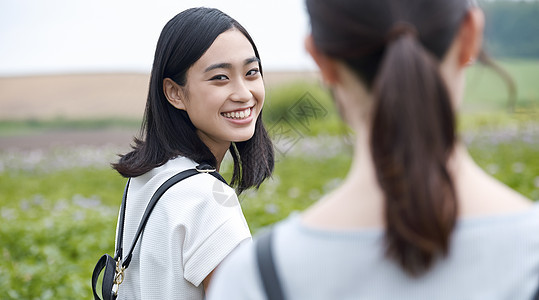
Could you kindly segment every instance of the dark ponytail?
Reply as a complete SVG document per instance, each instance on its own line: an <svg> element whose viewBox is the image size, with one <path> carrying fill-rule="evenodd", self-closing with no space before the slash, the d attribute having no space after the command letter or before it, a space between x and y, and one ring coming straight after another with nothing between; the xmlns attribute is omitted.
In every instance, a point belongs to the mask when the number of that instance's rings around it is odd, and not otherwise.
<svg viewBox="0 0 539 300"><path fill-rule="evenodd" d="M451 232L456 224L457 206L455 191L446 165L455 142L455 123L450 97L439 71L439 66L436 59L424 49L412 32L405 32L395 37L389 42L374 82L373 92L375 100L372 124L371 141L371 148L378 181L385 195L386 241L386 255L396 260L404 270L413 275L417 275L429 268L439 253L447 254Z"/></svg>

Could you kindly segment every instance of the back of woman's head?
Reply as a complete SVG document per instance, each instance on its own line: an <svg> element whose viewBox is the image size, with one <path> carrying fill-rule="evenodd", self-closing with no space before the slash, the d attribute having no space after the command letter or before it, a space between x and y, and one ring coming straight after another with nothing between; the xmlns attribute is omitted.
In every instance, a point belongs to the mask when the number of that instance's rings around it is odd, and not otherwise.
<svg viewBox="0 0 539 300"><path fill-rule="evenodd" d="M447 168L447 161L455 142L455 121L450 95L440 73L440 63L451 46L469 5L467 0L371 0L367 1L337 0L307 0L307 7L310 15L314 44L320 52L340 60L356 73L373 96L373 109L370 115L370 145L378 182L385 196L386 255L398 262L405 271L413 275L419 275L430 267L438 256L447 254L451 233L455 225L457 206L455 190Z"/></svg>
<svg viewBox="0 0 539 300"><path fill-rule="evenodd" d="M217 9L200 7L186 10L173 17L163 28L157 43L150 79L149 90L141 133L145 138L136 140L133 151L121 157L120 161L112 166L125 177L139 176L177 156L185 156L199 163L205 162L217 166L216 158L198 136L196 129L185 110L178 109L169 103L164 93L163 80L168 77L181 86L185 86L189 68L202 57L219 35L230 29L238 30L247 38L253 48L256 57L260 59L256 45L244 27L231 17ZM262 113L260 113L253 136L250 140L230 145L235 164L232 184L237 186L240 192L252 186L259 186L263 180L271 174L273 167L273 148L262 123ZM262 74L262 65L259 70Z"/></svg>

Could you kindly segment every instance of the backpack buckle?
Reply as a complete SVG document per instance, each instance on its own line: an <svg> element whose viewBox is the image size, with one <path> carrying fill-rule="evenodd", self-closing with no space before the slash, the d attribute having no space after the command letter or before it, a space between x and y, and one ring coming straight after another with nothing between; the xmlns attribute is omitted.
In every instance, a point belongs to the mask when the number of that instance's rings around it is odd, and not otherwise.
<svg viewBox="0 0 539 300"><path fill-rule="evenodd" d="M203 173L211 173L216 171L216 169L210 165L208 164L201 164L195 167L195 168L198 172Z"/></svg>

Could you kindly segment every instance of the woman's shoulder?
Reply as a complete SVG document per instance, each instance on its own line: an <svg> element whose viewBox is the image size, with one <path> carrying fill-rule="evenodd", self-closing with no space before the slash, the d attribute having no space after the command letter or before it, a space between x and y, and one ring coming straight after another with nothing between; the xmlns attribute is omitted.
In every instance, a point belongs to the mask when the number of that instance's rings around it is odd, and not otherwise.
<svg viewBox="0 0 539 300"><path fill-rule="evenodd" d="M509 229L513 227L525 227L529 226L534 227L539 227L539 201L535 202L530 202L517 208L500 213L484 214L480 215L466 216L462 217L458 222L462 225L473 227L474 226L486 226L493 225L491 226L499 225Z"/></svg>
<svg viewBox="0 0 539 300"><path fill-rule="evenodd" d="M498 248L500 244L511 245L535 245L530 248L539 256L539 235L535 233L539 232L539 202L530 204L526 209L520 209L516 211L486 215L466 217L459 219L455 231L455 239L456 245L475 245L478 243L485 245L492 245L493 248Z"/></svg>
<svg viewBox="0 0 539 300"><path fill-rule="evenodd" d="M180 173L187 170L196 168L199 164L187 157L179 156L171 159L164 164L151 170L143 175L133 178L132 182L133 182L137 185L143 185L149 188L156 188L167 180ZM202 176L192 176L193 178L197 178L196 182L199 184L211 185L214 177L208 174L201 174ZM195 188L199 186L196 184Z"/></svg>
<svg viewBox="0 0 539 300"><path fill-rule="evenodd" d="M460 188L458 192L460 216L467 217L511 214L528 211L534 206L532 201L511 188L504 183L494 178L485 172L473 163L468 166L467 170L457 179L457 183Z"/></svg>
<svg viewBox="0 0 539 300"><path fill-rule="evenodd" d="M212 300L221 299L225 300L230 299L266 299L262 292L262 284L258 274L258 266L256 260L255 244L251 242L246 242L239 245L221 264L217 269L212 279L207 299Z"/></svg>
<svg viewBox="0 0 539 300"><path fill-rule="evenodd" d="M234 189L207 173L199 173L174 184L164 192L159 202L175 206L180 205L184 206L190 204L200 208L205 207L206 209L214 206L207 206L217 201L220 206L230 207L239 205ZM198 164L189 158L181 157L170 160L161 166L153 169L145 174L132 179L129 187L128 196L138 198L144 202L149 201L149 195L153 194L168 180L174 176L184 171L195 168Z"/></svg>

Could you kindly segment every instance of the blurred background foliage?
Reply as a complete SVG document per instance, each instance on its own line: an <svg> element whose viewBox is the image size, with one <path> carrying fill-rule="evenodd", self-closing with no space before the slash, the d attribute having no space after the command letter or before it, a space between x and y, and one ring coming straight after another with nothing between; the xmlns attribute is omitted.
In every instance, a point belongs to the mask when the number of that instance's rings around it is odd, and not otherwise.
<svg viewBox="0 0 539 300"><path fill-rule="evenodd" d="M107 165L116 159L117 148L97 147L89 148L35 150L28 152L0 152L0 299L65 299L90 298L91 292L90 283L91 273L98 258L105 252L113 253L116 220L125 181ZM539 1L514 2L491 1L481 3L487 15L486 49L510 75L517 89L513 111L508 111L509 91L507 82L491 69L478 64L470 68L465 99L458 120L460 137L468 146L471 154L481 167L493 176L533 200L539 200L539 36ZM268 87L264 117L268 130L276 142L277 162L273 178L264 183L258 191L249 191L239 197L250 228L255 233L261 228L284 218L294 211L302 210L336 187L347 173L351 159L350 132L340 120L328 91L316 81L304 80ZM113 128L122 127L137 128L141 120L70 120L58 119L51 121L24 120L20 121L0 121L0 135L26 134L48 129L65 128ZM222 173L229 180L231 172L231 160L227 159L222 166ZM302 103L312 110L301 110Z"/></svg>
<svg viewBox="0 0 539 300"><path fill-rule="evenodd" d="M480 2L486 16L486 23L485 34L487 45L490 53L497 57L539 58L539 40L537 37L539 30L539 23L537 19L539 15L539 1L484 1Z"/></svg>

